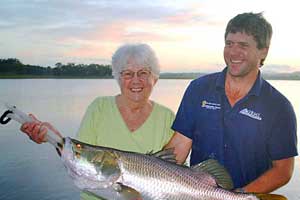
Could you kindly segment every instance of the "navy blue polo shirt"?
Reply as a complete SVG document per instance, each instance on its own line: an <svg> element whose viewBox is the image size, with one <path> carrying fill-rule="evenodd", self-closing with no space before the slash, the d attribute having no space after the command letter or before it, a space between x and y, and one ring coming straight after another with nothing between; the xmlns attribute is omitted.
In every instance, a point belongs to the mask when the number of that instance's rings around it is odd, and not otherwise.
<svg viewBox="0 0 300 200"><path fill-rule="evenodd" d="M176 131L188 137L193 140L190 164L193 165L210 158L216 159L227 168L232 177L235 187L242 187L255 179L271 167L272 160L279 160L297 155L296 117L292 106L288 100L278 91L262 78L259 72L257 79L248 94L240 100L232 107L231 106L225 94L225 79L227 67L221 72L204 76L192 81L185 92L174 122L172 128Z"/></svg>

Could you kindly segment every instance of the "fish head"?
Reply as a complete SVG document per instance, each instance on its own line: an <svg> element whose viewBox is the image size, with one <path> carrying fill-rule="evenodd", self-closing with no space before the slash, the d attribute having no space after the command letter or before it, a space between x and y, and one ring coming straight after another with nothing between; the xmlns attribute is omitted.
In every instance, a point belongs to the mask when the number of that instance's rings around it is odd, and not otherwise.
<svg viewBox="0 0 300 200"><path fill-rule="evenodd" d="M63 146L60 150L61 155L61 159L69 174L73 180L76 186L83 190L103 188L106 188L112 185L120 176L120 169L118 163L118 158L116 154L109 148L101 147L90 145L68 137L65 137Z"/></svg>

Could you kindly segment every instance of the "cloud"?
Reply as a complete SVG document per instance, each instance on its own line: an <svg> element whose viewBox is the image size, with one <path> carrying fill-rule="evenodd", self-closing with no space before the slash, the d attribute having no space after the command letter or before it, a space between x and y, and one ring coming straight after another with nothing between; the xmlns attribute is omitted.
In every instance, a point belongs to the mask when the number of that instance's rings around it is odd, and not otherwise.
<svg viewBox="0 0 300 200"><path fill-rule="evenodd" d="M112 54L119 45L129 42L145 42L150 44L156 51L168 68L178 68L184 65L194 68L205 64L222 62L222 50L224 41L223 34L227 21L236 14L245 10L265 10L270 18L274 16L281 7L274 11L274 6L267 6L260 4L251 3L247 4L234 0L232 4L213 0L205 0L201 1L195 0L178 1L170 0L136 0L132 1L118 0L50 0L31 0L23 1L1 0L0 13L0 32L1 42L0 55L7 57L16 57L30 64L52 65L57 61L77 62L81 61L85 63L89 61L109 62ZM268 59L274 63L299 67L299 55L297 58L297 32L296 26L291 33L285 21L298 18L282 19L288 15L284 13L275 19L274 28L281 30L274 33L270 55ZM276 28L282 25L286 25L282 28ZM282 43L275 42L281 39ZM297 12L289 12L294 14Z"/></svg>
<svg viewBox="0 0 300 200"><path fill-rule="evenodd" d="M25 26L47 28L59 27L60 28L64 27L68 28L69 25L86 28L87 27L93 27L104 23L108 24L118 19L127 20L133 19L148 20L157 20L174 12L174 9L153 4L145 3L147 1L129 1L125 3L122 1L81 1L77 0L71 1L58 0L48 1L37 1L29 0L25 2L19 1L2 0L0 10L0 19L5 19L10 23L14 24L19 27Z"/></svg>
<svg viewBox="0 0 300 200"><path fill-rule="evenodd" d="M2 0L0 8L0 19L5 19L0 21L0 37L6 39L3 42L3 47L10 47L10 56L21 56L29 60L35 57L40 57L41 54L55 55L59 57L64 56L73 56L93 59L99 52L103 53L100 59L110 58L112 49L121 43L128 41L139 41L160 40L167 39L158 33L146 31L147 27L142 23L158 23L161 18L175 12L174 8L150 1L128 1L93 1L81 1L77 0L71 1L58 0L48 1L38 0L18 1ZM30 53L25 50L32 49ZM40 61L41 64L45 61Z"/></svg>
<svg viewBox="0 0 300 200"><path fill-rule="evenodd" d="M119 45L130 42L146 42L157 47L164 45L167 53L167 58L173 60L174 67L176 68L178 60L167 47L171 47L175 46L181 55L180 49L184 49L188 50L186 43L195 38L195 34L200 33L206 23L214 26L215 21L209 19L205 13L201 4L180 3L168 0L164 1L159 1L155 0L149 1L121 1L89 0L81 1L77 0L71 1L58 0L46 1L29 0L25 2L4 0L0 9L0 18L7 19L7 21L0 21L0 26L5 30L0 35L3 38L10 38L4 46L11 46L12 52L17 52L13 55L21 56L30 64L30 60L35 63L43 64L52 60L48 65L53 65L55 59L72 61L72 59L79 61L96 60L106 62L110 60L112 54ZM194 39L194 46L199 41ZM28 49L32 49L29 53Z"/></svg>

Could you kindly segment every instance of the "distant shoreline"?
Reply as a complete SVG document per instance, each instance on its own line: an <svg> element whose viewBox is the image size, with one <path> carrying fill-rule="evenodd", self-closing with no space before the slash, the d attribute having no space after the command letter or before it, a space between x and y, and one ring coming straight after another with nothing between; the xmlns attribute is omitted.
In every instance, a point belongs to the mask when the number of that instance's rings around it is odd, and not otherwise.
<svg viewBox="0 0 300 200"><path fill-rule="evenodd" d="M110 79L114 78L111 76L107 77L91 76L80 76L82 77L76 76L62 76L44 75L45 76L41 75L0 75L0 79Z"/></svg>
<svg viewBox="0 0 300 200"><path fill-rule="evenodd" d="M0 79L113 79L111 65L91 64L87 65L83 64L68 63L66 64L60 63L56 63L54 68L50 67L51 66L46 67L31 65L25 65L15 58L9 58L5 59L0 59ZM160 79L194 79L209 73L193 72L164 72L160 74ZM296 72L286 73L266 72L262 72L263 77L268 80L300 80L300 71Z"/></svg>
<svg viewBox="0 0 300 200"><path fill-rule="evenodd" d="M15 75L11 74L9 75L0 75L0 79L113 79L113 77L111 76L64 76L44 75ZM160 79L195 79L206 74L202 73L163 73L160 75ZM289 74L283 74L285 75L277 74L262 74L263 77L267 80L300 80L300 75L297 75L299 74L293 76Z"/></svg>

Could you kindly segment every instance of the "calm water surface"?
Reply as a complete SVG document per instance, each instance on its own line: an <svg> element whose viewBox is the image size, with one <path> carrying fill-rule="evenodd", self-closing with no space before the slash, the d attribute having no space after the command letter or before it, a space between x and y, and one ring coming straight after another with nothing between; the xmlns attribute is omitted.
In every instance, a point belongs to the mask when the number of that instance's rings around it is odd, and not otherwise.
<svg viewBox="0 0 300 200"><path fill-rule="evenodd" d="M12 122L5 126L0 126L0 199L11 200L22 199L43 200L79 199L79 192L67 175L65 170L52 146L48 144L36 145L18 130L20 126L16 122ZM0 109L1 115L5 108L2 102L7 102L15 105L22 110L28 113L34 113L39 119L50 122L66 136L74 136L79 126L82 117L87 106L95 97L99 96L114 95L120 92L117 83L113 80L102 80L48 79L44 80L38 79L18 79L14 80L10 79L5 80L0 80ZM155 88L151 97L154 100L169 107L176 112L183 94L190 80L159 80ZM299 96L300 81L270 81L272 85L279 89L293 104L297 117L299 126L300 112L300 94ZM293 200L300 199L300 191L299 187L300 179L300 159L297 157L295 170L293 178L288 185L275 192L284 195Z"/></svg>

